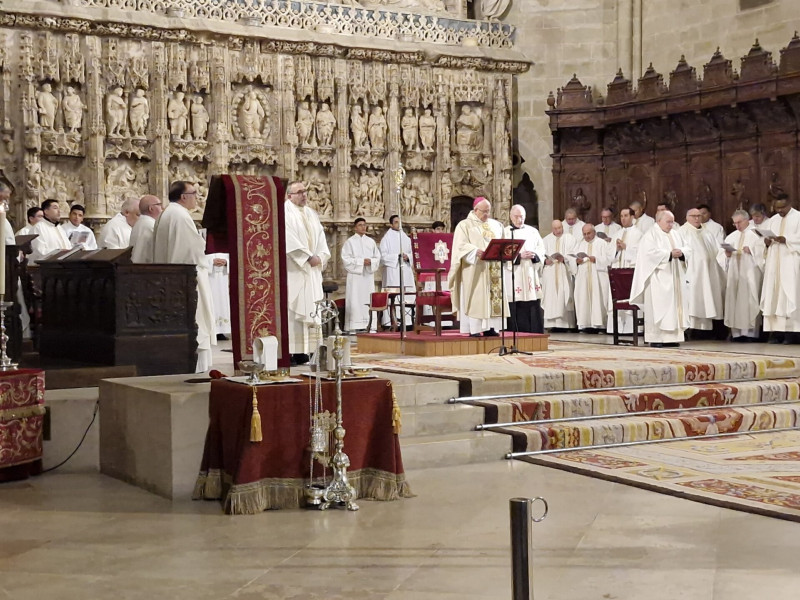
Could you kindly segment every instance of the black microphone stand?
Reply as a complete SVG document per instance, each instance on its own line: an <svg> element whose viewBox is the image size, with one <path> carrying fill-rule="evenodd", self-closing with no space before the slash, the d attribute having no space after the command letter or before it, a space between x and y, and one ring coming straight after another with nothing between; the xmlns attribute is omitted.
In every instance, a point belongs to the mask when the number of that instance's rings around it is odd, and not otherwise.
<svg viewBox="0 0 800 600"><path fill-rule="evenodd" d="M504 344L500 351L500 355L515 354L519 354L532 355L532 352L522 351L517 348L518 318L518 307L514 307L512 319L512 344L510 349L506 349ZM512 304L516 305L515 294L515 261L511 261L511 268L512 298ZM511 239L514 239L514 227L510 225Z"/></svg>

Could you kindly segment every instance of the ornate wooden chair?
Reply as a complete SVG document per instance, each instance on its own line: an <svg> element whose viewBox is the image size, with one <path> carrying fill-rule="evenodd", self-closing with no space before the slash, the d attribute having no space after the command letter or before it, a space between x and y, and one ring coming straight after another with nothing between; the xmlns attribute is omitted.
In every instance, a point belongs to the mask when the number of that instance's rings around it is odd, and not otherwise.
<svg viewBox="0 0 800 600"><path fill-rule="evenodd" d="M367 333L371 332L372 328L372 321L374 315L377 319L376 331L381 325L381 318L383 312L389 309L389 301L387 292L373 292L370 298L370 302L367 306L369 311L369 319L367 327ZM390 313L393 326L395 322L394 314Z"/></svg>
<svg viewBox="0 0 800 600"><path fill-rule="evenodd" d="M450 258L452 251L453 233L428 233L412 232L412 248L414 267L416 272L419 289L416 296L415 308L414 331L419 334L423 329L431 329L430 323L433 322L433 329L437 336L441 335L442 329L442 315L453 312L449 290L447 288L446 279L450 269ZM425 315L424 307L430 307L432 314ZM452 321L457 324L454 315ZM432 287L429 282L436 284Z"/></svg>
<svg viewBox="0 0 800 600"><path fill-rule="evenodd" d="M628 302L635 268L609 268L608 271L612 303L613 317L613 345L620 345L620 337L631 337L630 343L634 346L638 346L639 328L644 326L644 317L640 316L639 307ZM633 319L633 334L624 334L619 332L619 311L631 311Z"/></svg>

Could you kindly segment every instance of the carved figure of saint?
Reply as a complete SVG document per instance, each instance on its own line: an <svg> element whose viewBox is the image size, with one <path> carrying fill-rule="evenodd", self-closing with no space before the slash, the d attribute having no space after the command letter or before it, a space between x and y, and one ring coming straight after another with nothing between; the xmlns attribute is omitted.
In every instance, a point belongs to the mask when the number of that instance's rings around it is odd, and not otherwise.
<svg viewBox="0 0 800 600"><path fill-rule="evenodd" d="M62 101L62 105L65 123L70 132L73 133L81 129L84 109L84 105L81 99L75 92L74 87L68 86L65 91L65 95Z"/></svg>
<svg viewBox="0 0 800 600"><path fill-rule="evenodd" d="M482 18L488 20L497 20L508 8L511 0L481 0L480 9Z"/></svg>
<svg viewBox="0 0 800 600"><path fill-rule="evenodd" d="M417 149L418 133L418 120L412 108L405 108L404 115L401 120L401 126L403 142L408 151L413 151Z"/></svg>
<svg viewBox="0 0 800 600"><path fill-rule="evenodd" d="M369 140L374 149L381 149L385 148L386 133L387 123L381 107L379 106L375 106L369 118L368 125Z"/></svg>
<svg viewBox="0 0 800 600"><path fill-rule="evenodd" d="M418 200L416 208L417 216L424 217L429 217L432 215L433 199L432 195L425 189L420 189L418 193Z"/></svg>
<svg viewBox="0 0 800 600"><path fill-rule="evenodd" d="M127 107L123 95L123 91L121 87L116 87L106 96L105 114L106 112L106 123L109 136L120 136L124 133Z"/></svg>
<svg viewBox="0 0 800 600"><path fill-rule="evenodd" d="M464 152L476 152L482 150L483 140L483 124L480 117L477 113L473 112L471 106L467 105L463 105L459 116L457 120L456 141L459 151Z"/></svg>
<svg viewBox="0 0 800 600"><path fill-rule="evenodd" d="M377 216L383 213L383 204L382 199L383 193L382 186L383 184L382 179L378 172L367 172L367 196L369 200L369 203L372 208L372 216Z"/></svg>
<svg viewBox="0 0 800 600"><path fill-rule="evenodd" d="M58 106L58 100L52 93L52 87L48 82L42 85L41 90L36 95L36 99L38 107L39 123L43 129L54 130L55 118Z"/></svg>
<svg viewBox="0 0 800 600"><path fill-rule="evenodd" d="M355 149L361 149L368 147L366 127L367 127L360 104L356 104L351 108L350 117L350 126L353 138Z"/></svg>
<svg viewBox="0 0 800 600"><path fill-rule="evenodd" d="M316 123L319 145L327 147L332 145L334 131L337 123L328 103L322 103L316 117Z"/></svg>
<svg viewBox="0 0 800 600"><path fill-rule="evenodd" d="M256 140L261 138L261 131L266 114L263 106L257 95L255 90L251 89L244 97L239 107L238 116L238 122L241 133L246 140Z"/></svg>
<svg viewBox="0 0 800 600"><path fill-rule="evenodd" d="M193 97L190 112L191 116L192 132L194 139L199 140L205 140L206 138L208 128L208 124L210 120L209 114L204 105L204 98L198 95Z"/></svg>
<svg viewBox="0 0 800 600"><path fill-rule="evenodd" d="M732 184L732 188L731 195L733 196L737 206L737 209L742 210L742 209L747 210L747 201L744 196L745 196L746 188L745 184L740 180L742 179L738 179Z"/></svg>
<svg viewBox="0 0 800 600"><path fill-rule="evenodd" d="M135 92L130 104L129 115L131 127L131 132L134 137L145 137L145 133L149 120L149 101L146 96L144 89L139 88Z"/></svg>
<svg viewBox="0 0 800 600"><path fill-rule="evenodd" d="M311 145L311 138L313 131L314 119L309 107L308 102L303 101L298 105L296 127L300 146L307 146Z"/></svg>
<svg viewBox="0 0 800 600"><path fill-rule="evenodd" d="M167 106L167 115L169 122L171 135L176 139L184 139L188 128L189 111L184 101L185 93L178 90L169 100Z"/></svg>

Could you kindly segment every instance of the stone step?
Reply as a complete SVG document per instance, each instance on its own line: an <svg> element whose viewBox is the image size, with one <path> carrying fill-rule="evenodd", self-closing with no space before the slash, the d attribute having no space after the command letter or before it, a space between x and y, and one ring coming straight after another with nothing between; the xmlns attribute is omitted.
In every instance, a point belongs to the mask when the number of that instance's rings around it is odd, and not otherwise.
<svg viewBox="0 0 800 600"><path fill-rule="evenodd" d="M464 432L438 435L407 437L400 438L404 468L408 470L435 467L453 466L502 460L511 449L511 437L488 432Z"/></svg>
<svg viewBox="0 0 800 600"><path fill-rule="evenodd" d="M440 404L426 404L418 406L407 406L401 409L403 426L400 438L407 437L434 435L473 431L478 424L484 423L484 408L466 405Z"/></svg>
<svg viewBox="0 0 800 600"><path fill-rule="evenodd" d="M403 407L427 405L444 404L451 398L458 396L458 382L454 380L442 379L431 377L401 374L378 371L374 372L378 376L392 381L394 392L399 406Z"/></svg>

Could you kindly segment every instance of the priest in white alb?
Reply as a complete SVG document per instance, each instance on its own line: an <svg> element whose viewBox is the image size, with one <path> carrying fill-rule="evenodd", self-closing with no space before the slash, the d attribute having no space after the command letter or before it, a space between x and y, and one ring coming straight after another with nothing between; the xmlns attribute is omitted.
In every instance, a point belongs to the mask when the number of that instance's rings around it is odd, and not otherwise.
<svg viewBox="0 0 800 600"><path fill-rule="evenodd" d="M608 312L609 284L607 269L609 261L608 246L606 242L596 237L595 227L591 224L585 224L582 231L583 238L576 246L574 252L577 268L574 287L574 300L577 324L578 329L593 332L606 329Z"/></svg>
<svg viewBox="0 0 800 600"><path fill-rule="evenodd" d="M543 294L542 305L544 316L544 328L552 330L561 330L574 329L576 324L573 294L575 269L575 259L569 255L574 253L577 242L574 237L564 232L563 223L559 220L553 220L551 227L551 233L543 238L546 256L542 271L542 282Z"/></svg>
<svg viewBox="0 0 800 600"><path fill-rule="evenodd" d="M212 345L216 345L216 338L214 334L213 308L208 276L208 269L205 253L205 241L198 231L191 214L197 205L197 191L194 185L185 181L176 181L169 188L169 204L160 216L155 225L153 241L153 262L160 264L192 264L196 267L198 299L196 312L198 356L196 368L197 373L208 371L212 364Z"/></svg>
<svg viewBox="0 0 800 600"><path fill-rule="evenodd" d="M724 324L731 328L731 338L733 342L758 341L760 318L760 298L765 258L765 245L762 238L749 227L750 221L748 212L740 209L733 213L732 220L736 230L727 236L717 255L717 261L726 274L724 317Z"/></svg>
<svg viewBox="0 0 800 600"><path fill-rule="evenodd" d="M769 219L767 228L762 225L759 229L769 229L774 237L765 239L767 252L761 301L764 328L764 332L772 332L769 343L797 343L800 332L800 211L794 209L787 195L782 191L772 204L776 214Z"/></svg>
<svg viewBox="0 0 800 600"><path fill-rule="evenodd" d="M42 208L44 218L31 228L30 233L39 236L31 242L33 251L29 259L32 262L43 258L54 251L70 249L72 246L59 223L60 217L60 208L57 200L50 199L43 201Z"/></svg>
<svg viewBox="0 0 800 600"><path fill-rule="evenodd" d="M412 247L410 237L401 229L401 221L398 215L392 215L389 220L390 227L386 232L381 240L379 248L381 257L382 273L382 290L392 292L398 292L400 288L401 267L404 292L404 299L406 304L413 303L416 289L414 281L414 276L411 268L412 254ZM388 326L391 320L388 311L385 311L383 317L383 325ZM410 315L406 314L406 325L412 324ZM399 320L399 313L394 316Z"/></svg>
<svg viewBox="0 0 800 600"><path fill-rule="evenodd" d="M635 267L638 248L642 235L639 229L634 226L634 214L631 208L622 208L619 213L621 228L614 234L609 245L609 268L631 268ZM618 333L633 333L633 321L632 312L620 310L618 314ZM613 334L613 308L611 296L609 298L609 308L607 333Z"/></svg>
<svg viewBox="0 0 800 600"><path fill-rule="evenodd" d="M135 224L139 216L139 200L135 198L128 198L123 203L118 214L111 218L101 229L97 239L98 248L120 249L129 247L132 228Z"/></svg>
<svg viewBox="0 0 800 600"><path fill-rule="evenodd" d="M228 253L213 253L207 255L209 274L209 281L212 298L214 325L214 330L217 340L228 339L231 334L231 318L229 280L229 270L230 258Z"/></svg>
<svg viewBox="0 0 800 600"><path fill-rule="evenodd" d="M681 228L681 233L686 243L692 250L691 260L687 262L687 280L689 287L689 315L690 329L709 331L713 329L713 320L721 320L724 316L724 300L725 286L724 273L717 261L718 245L713 236L702 224L701 209L693 208L687 211L686 222Z"/></svg>
<svg viewBox="0 0 800 600"><path fill-rule="evenodd" d="M148 264L153 262L153 234L156 220L162 212L162 202L158 197L151 195L144 195L139 202L139 208L140 216L132 228L129 244L133 248L131 256L132 263L143 264Z"/></svg>
<svg viewBox="0 0 800 600"><path fill-rule="evenodd" d="M354 222L355 233L344 243L341 253L342 263L347 274L345 310L345 331L352 332L366 329L370 321L369 307L371 295L375 290L375 272L379 269L381 262L381 255L375 242L366 235L367 224L364 218L359 217Z"/></svg>
<svg viewBox="0 0 800 600"><path fill-rule="evenodd" d="M635 226L639 229L642 234L646 233L655 224L655 220L644 212L645 208L644 203L639 200L635 200L628 205L634 212L635 222Z"/></svg>
<svg viewBox="0 0 800 600"><path fill-rule="evenodd" d="M565 233L573 236L576 240L580 240L582 237L582 229L585 222L578 217L577 209L571 207L566 209L563 224Z"/></svg>
<svg viewBox="0 0 800 600"><path fill-rule="evenodd" d="M608 207L601 209L601 222L595 226L596 235L605 241L610 242L611 238L621 229L621 225L613 220L613 210ZM607 237L604 238L598 234L602 234Z"/></svg>
<svg viewBox="0 0 800 600"><path fill-rule="evenodd" d="M526 211L521 205L513 205L510 210L511 225L505 229L505 237L512 239L524 239L525 243L515 263L508 262L504 263L505 290L510 309L510 327L518 332L543 333L544 319L541 304L542 292L541 271L545 254L544 243L537 229L525 223Z"/></svg>
<svg viewBox="0 0 800 600"><path fill-rule="evenodd" d="M308 205L306 184L301 181L293 181L286 188L285 215L287 266L289 350L293 364L304 364L317 349L321 333L321 321L318 315L316 302L325 299L322 285L324 268L331 257L322 225L316 212Z"/></svg>
<svg viewBox="0 0 800 600"><path fill-rule="evenodd" d="M640 239L631 291L630 302L644 309L645 325L645 341L653 347L676 346L684 340L684 331L689 327L688 304L688 291L686 281L686 262L691 261L691 250L684 240L680 230L673 230L674 216L670 210L657 213L655 226L650 228Z"/></svg>
<svg viewBox="0 0 800 600"><path fill-rule="evenodd" d="M697 207L700 212L702 225L707 231L717 245L717 247L723 242L725 235L723 226L712 218L712 214L710 206L707 204L701 204Z"/></svg>
<svg viewBox="0 0 800 600"><path fill-rule="evenodd" d="M490 217L491 203L485 197L477 197L473 204L473 209L465 219L458 223L454 232L452 257L448 281L454 312L458 312L460 321L460 331L473 337L486 336L497 336L504 325L501 315L509 316L509 310L501 289L502 270L499 262L482 260L486 248L492 239L503 238L503 225Z"/></svg>

